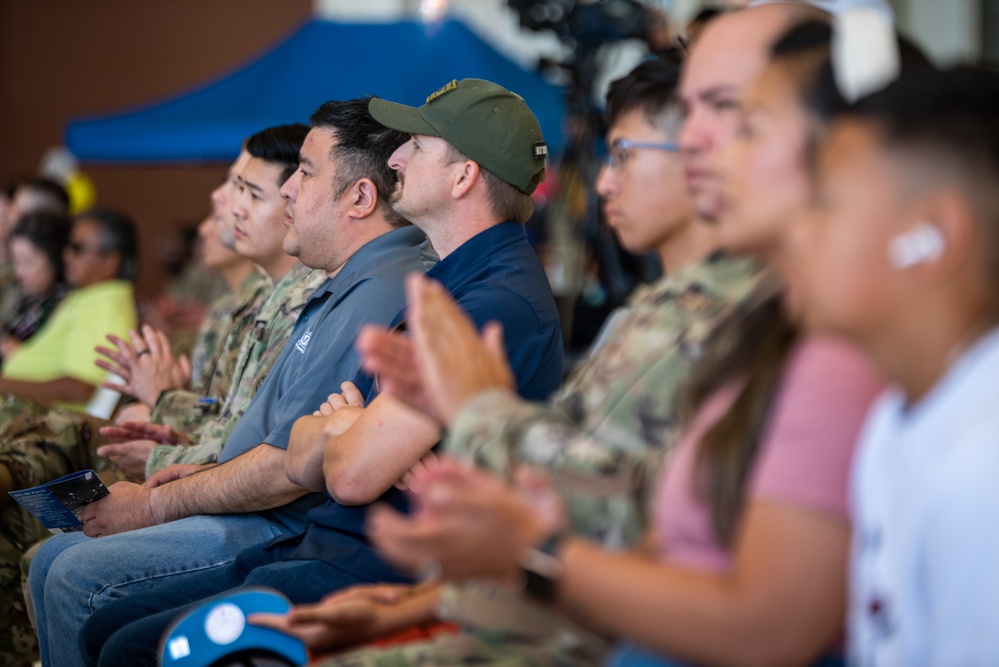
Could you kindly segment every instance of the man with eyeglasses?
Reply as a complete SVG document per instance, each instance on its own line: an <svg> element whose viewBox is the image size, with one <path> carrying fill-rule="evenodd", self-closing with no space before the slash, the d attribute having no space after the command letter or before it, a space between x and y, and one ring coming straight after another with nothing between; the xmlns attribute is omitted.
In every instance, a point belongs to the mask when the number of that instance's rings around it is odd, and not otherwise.
<svg viewBox="0 0 999 667"><path fill-rule="evenodd" d="M645 62L610 86L607 99L608 157L596 183L608 222L628 251L658 253L668 277L635 293L627 308L606 325L603 336L553 399L546 404L525 402L509 389L490 380L504 375L476 369L495 369L500 363L473 340L448 340L470 354L448 370L452 387L479 387L477 391L453 398L464 407L441 416L449 433L447 451L505 474L520 461L548 471L568 502L571 531L615 548L634 545L643 532L645 508L662 460L673 444L680 424L673 394L688 376L694 359L713 323L750 292L756 270L747 262L714 257L716 231L696 218L684 178L684 160L675 143L683 117L675 97L680 64L664 57ZM332 625L317 633L317 622L295 624L293 616L252 619L300 636L318 651L402 629L397 618L409 623L432 621L440 611L467 631L388 651L375 650L349 655L342 663L354 667L390 664L601 664L608 648L607 641L508 591L456 586L424 586L408 590L359 591L319 605L330 619L346 614L371 619L362 628ZM407 352L405 339L369 329L361 341L372 367L386 378L393 373L387 361ZM441 325L450 332L462 329L451 324L455 311ZM408 478L419 480L418 467ZM419 405L416 395L404 398Z"/></svg>

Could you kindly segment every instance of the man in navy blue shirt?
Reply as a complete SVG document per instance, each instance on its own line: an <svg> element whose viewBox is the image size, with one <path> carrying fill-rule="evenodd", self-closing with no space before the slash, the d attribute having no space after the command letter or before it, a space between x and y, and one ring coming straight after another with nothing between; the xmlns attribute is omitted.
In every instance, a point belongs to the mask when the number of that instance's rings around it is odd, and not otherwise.
<svg viewBox="0 0 999 667"><path fill-rule="evenodd" d="M541 401L560 386L563 371L562 338L556 307L545 275L522 227L534 208L529 195L543 179L546 150L537 121L521 98L495 84L477 79L451 83L430 96L419 109L373 99L369 108L376 121L412 135L388 160L399 176L399 185L391 199L394 209L424 231L442 260L427 274L439 281L480 328L492 320L503 324L505 346L522 396ZM406 580L375 555L364 534L365 507L378 499L404 509L405 497L393 486L436 445L441 435L438 423L392 397L346 382L341 393L331 395L316 415L299 419L292 433L285 465L290 480L300 486L329 493L326 503L309 511L310 528L299 538L248 548L229 566L102 607L86 622L80 644L90 663L121 665L148 658L148 652L185 605L240 585L263 585L279 589L295 603L313 603L332 591L360 582Z"/></svg>

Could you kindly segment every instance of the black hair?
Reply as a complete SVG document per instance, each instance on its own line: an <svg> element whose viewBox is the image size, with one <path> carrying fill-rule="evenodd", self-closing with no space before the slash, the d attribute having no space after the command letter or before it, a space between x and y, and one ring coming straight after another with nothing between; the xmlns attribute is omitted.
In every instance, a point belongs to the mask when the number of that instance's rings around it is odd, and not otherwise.
<svg viewBox="0 0 999 667"><path fill-rule="evenodd" d="M725 12L721 7L705 7L698 11L698 13L687 23L696 23L705 24L716 18Z"/></svg>
<svg viewBox="0 0 999 667"><path fill-rule="evenodd" d="M836 83L831 54L831 47L834 31L832 25L825 21L810 19L789 28L772 46L770 54L772 61L801 63L811 55L813 59L810 69L798 87L801 98L805 105L819 120L827 122L848 109L849 104L840 92ZM897 35L901 72L932 69L932 64L922 50L914 42L903 36Z"/></svg>
<svg viewBox="0 0 999 667"><path fill-rule="evenodd" d="M395 189L397 181L395 171L388 166L388 161L394 151L402 144L409 140L409 135L383 126L372 117L368 109L371 96L344 101L331 100L324 103L313 113L310 120L312 127L331 130L337 139L330 158L337 163L337 175L334 185L336 196L340 196L345 190L362 178L370 179L374 184L387 221L396 226L409 224L390 208L388 199Z"/></svg>
<svg viewBox="0 0 999 667"><path fill-rule="evenodd" d="M682 63L682 58L676 52L669 52L644 61L626 75L613 81L607 91L605 115L608 126L614 125L623 115L637 109L641 111L649 123L654 126L660 126L667 111L674 108L679 109L676 91L679 80Z"/></svg>
<svg viewBox="0 0 999 667"><path fill-rule="evenodd" d="M24 181L24 177L15 177L7 182L2 191L5 196L9 199L13 199L13 198L18 186Z"/></svg>
<svg viewBox="0 0 999 667"><path fill-rule="evenodd" d="M63 186L56 182L47 178L34 177L22 180L17 185L17 189L26 188L31 189L41 196L43 202L38 210L43 210L62 215L67 215L69 208L69 195Z"/></svg>
<svg viewBox="0 0 999 667"><path fill-rule="evenodd" d="M806 162L813 171L817 164L818 146L832 120L849 109L850 104L843 96L836 81L831 53L834 28L829 22L815 19L809 19L794 25L782 34L772 46L770 52L771 62L785 64L797 69L796 89L798 97L816 122L806 148ZM923 52L910 39L897 35L901 72L933 68L932 64Z"/></svg>
<svg viewBox="0 0 999 667"><path fill-rule="evenodd" d="M129 216L109 208L101 207L94 207L77 215L74 219L75 224L86 221L95 223L99 227L100 248L102 252L116 252L120 258L120 263L117 278L134 282L138 273L138 242L137 231L133 221Z"/></svg>
<svg viewBox="0 0 999 667"><path fill-rule="evenodd" d="M22 238L28 241L43 253L53 268L57 284L64 282L64 266L62 256L65 247L69 241L71 224L67 217L43 211L35 211L24 214L15 224L8 236L9 241L15 238Z"/></svg>
<svg viewBox="0 0 999 667"><path fill-rule="evenodd" d="M271 127L258 132L247 139L244 144L245 150L253 157L282 166L282 171L278 185L282 185L295 171L299 164L299 156L302 145L310 128L303 124L298 123Z"/></svg>
<svg viewBox="0 0 999 667"><path fill-rule="evenodd" d="M994 192L999 179L999 72L965 66L959 66L947 70L921 69L906 73L883 90L858 101L844 115L873 123L880 141L889 151L896 150L916 154L918 163L945 164L956 172L964 191L982 224L982 230L988 241L984 246L987 252L986 261L991 279L999 284L999 196Z"/></svg>

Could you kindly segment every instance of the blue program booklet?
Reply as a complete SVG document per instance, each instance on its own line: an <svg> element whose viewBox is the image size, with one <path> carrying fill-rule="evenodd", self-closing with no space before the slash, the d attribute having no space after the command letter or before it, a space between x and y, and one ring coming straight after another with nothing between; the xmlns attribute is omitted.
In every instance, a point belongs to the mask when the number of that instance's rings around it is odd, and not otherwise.
<svg viewBox="0 0 999 667"><path fill-rule="evenodd" d="M43 485L11 492L10 496L31 513L47 528L53 533L82 531L83 523L79 517L82 507L109 494L108 489L94 470L85 470L70 474Z"/></svg>

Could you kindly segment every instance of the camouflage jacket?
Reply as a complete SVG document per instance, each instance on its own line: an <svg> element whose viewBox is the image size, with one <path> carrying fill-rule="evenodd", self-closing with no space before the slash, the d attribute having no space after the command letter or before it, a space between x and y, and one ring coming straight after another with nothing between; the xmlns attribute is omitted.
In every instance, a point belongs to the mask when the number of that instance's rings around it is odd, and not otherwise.
<svg viewBox="0 0 999 667"><path fill-rule="evenodd" d="M146 470L147 477L169 465L176 463L204 464L214 462L231 431L244 413L285 345L299 313L314 290L326 280L326 273L299 265L278 281L261 306L251 329L245 331L232 372L231 388L217 415L199 428L194 434L192 446L159 446L153 449L147 461Z"/></svg>
<svg viewBox="0 0 999 667"><path fill-rule="evenodd" d="M545 404L525 402L507 391L492 391L479 396L462 411L446 443L448 451L504 475L519 461L548 471L565 501L572 532L616 549L637 545L645 533L647 506L665 456L676 442L680 424L676 398L714 325L735 306L748 300L764 275L751 262L715 256L635 292L626 311L614 320L600 347L578 367L555 398ZM506 641L516 637L533 637L528 643L550 657L553 665L599 662L607 645L597 637L572 628L564 621L513 595L472 585L447 587L442 598L441 615L475 629L486 639ZM571 636L569 644L558 643Z"/></svg>
<svg viewBox="0 0 999 667"><path fill-rule="evenodd" d="M13 264L11 260L0 262L0 323L6 324L13 314L20 299L22 293L13 273Z"/></svg>
<svg viewBox="0 0 999 667"><path fill-rule="evenodd" d="M227 392L231 383L231 372L222 372L213 385L217 364L221 356L222 344L226 340L236 318L258 294L264 291L263 286L269 286L265 275L253 270L235 292L231 290L213 300L211 307L200 327L191 355L192 375L191 386L194 391L212 395L213 389ZM224 387L219 386L224 382L228 384Z"/></svg>
<svg viewBox="0 0 999 667"><path fill-rule="evenodd" d="M191 389L168 390L161 395L151 415L151 422L170 425L178 431L191 435L215 416L228 396L242 343L256 323L261 306L271 291L272 283L266 275L254 271L243 283L237 291L216 301L201 328L192 356L192 374Z"/></svg>
<svg viewBox="0 0 999 667"><path fill-rule="evenodd" d="M67 407L47 407L15 394L2 394L0 398L0 463L9 470L15 489L24 489L46 483L74 471L91 465L88 446L94 430L86 417ZM33 515L16 502L11 501L0 510L0 667L18 667L32 664L37 657L35 633L28 619L19 565L23 554L33 544L51 534Z"/></svg>

